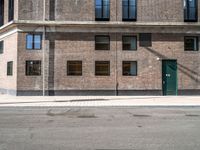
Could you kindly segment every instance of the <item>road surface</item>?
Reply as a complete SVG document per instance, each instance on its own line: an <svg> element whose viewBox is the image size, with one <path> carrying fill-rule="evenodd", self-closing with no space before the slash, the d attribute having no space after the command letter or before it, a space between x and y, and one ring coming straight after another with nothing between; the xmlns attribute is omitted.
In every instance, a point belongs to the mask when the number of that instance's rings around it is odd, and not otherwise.
<svg viewBox="0 0 200 150"><path fill-rule="evenodd" d="M0 150L200 150L200 107L168 107L164 108L158 107L100 107L96 108L78 107L68 107L64 108L46 107L10 107L6 108L0 108Z"/></svg>

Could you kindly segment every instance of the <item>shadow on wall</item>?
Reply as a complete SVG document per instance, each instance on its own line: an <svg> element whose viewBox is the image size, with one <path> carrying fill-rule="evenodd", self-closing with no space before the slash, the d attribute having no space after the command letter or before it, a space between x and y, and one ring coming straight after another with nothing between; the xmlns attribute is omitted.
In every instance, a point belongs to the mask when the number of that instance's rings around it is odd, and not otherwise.
<svg viewBox="0 0 200 150"><path fill-rule="evenodd" d="M48 77L48 88L49 94L47 95L52 96L53 96L55 95L54 90L54 78L55 62L55 40L49 39L49 62L48 66L49 64Z"/></svg>
<svg viewBox="0 0 200 150"><path fill-rule="evenodd" d="M181 64L177 62L178 68L178 70L190 78L197 83L200 84L200 79L197 78L200 76L200 73L199 73L196 71L190 69L185 66L184 66ZM160 53L156 51L151 48L147 47L144 48L149 52L150 52L156 56L162 59L169 59L171 58L164 56L166 55L160 54Z"/></svg>

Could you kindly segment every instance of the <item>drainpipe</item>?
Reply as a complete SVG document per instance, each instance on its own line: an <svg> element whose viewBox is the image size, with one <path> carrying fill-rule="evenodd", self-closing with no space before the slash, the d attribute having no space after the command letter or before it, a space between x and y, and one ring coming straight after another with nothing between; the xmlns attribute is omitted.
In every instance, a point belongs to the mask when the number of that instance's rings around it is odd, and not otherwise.
<svg viewBox="0 0 200 150"><path fill-rule="evenodd" d="M118 57L117 46L117 33L115 33L116 44L114 45L116 45L116 49L115 60L115 68L116 66L115 71L115 78L116 90L115 88L116 92L115 95L118 96L118 62L117 55Z"/></svg>
<svg viewBox="0 0 200 150"><path fill-rule="evenodd" d="M45 95L45 49L46 51L45 47L46 47L45 43L46 37L45 38L46 34L46 28L44 23L43 28L43 34L42 38L43 44L42 43L43 47L43 51L42 62L42 68L43 72L42 70L43 78L42 76L43 80L43 82L42 89L43 87L42 92L44 97ZM46 11L46 0L43 0L43 20L45 23L46 17L45 18L46 14L45 16L46 12L45 14Z"/></svg>
<svg viewBox="0 0 200 150"><path fill-rule="evenodd" d="M116 49L115 60L115 87L116 85L115 90L115 94L117 97L119 93L118 92L118 59L117 44L117 31L115 34L115 41L116 39L115 45ZM117 8L118 0L116 0L116 21L117 23L117 19L118 9Z"/></svg>

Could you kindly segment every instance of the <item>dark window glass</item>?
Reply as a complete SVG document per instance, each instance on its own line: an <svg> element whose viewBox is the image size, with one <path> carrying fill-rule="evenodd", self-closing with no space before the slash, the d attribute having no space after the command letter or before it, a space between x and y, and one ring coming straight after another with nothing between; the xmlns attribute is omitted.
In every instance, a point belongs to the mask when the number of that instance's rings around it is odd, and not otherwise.
<svg viewBox="0 0 200 150"><path fill-rule="evenodd" d="M108 36L96 36L95 39L95 50L110 50L110 37Z"/></svg>
<svg viewBox="0 0 200 150"><path fill-rule="evenodd" d="M123 21L136 21L137 19L137 9L136 2L137 4L136 0L123 0L122 3L123 7L122 5L123 10L122 8L123 16Z"/></svg>
<svg viewBox="0 0 200 150"><path fill-rule="evenodd" d="M67 75L72 76L82 76L82 61L68 61L67 64Z"/></svg>
<svg viewBox="0 0 200 150"><path fill-rule="evenodd" d="M26 75L29 76L40 76L41 74L41 61L39 60L29 60L31 61L26 61Z"/></svg>
<svg viewBox="0 0 200 150"><path fill-rule="evenodd" d="M123 36L123 50L137 50L137 37L135 36Z"/></svg>
<svg viewBox="0 0 200 150"><path fill-rule="evenodd" d="M142 47L151 47L152 45L152 37L151 33L141 33L139 36L140 43L139 41L140 44L138 44Z"/></svg>
<svg viewBox="0 0 200 150"><path fill-rule="evenodd" d="M108 61L96 61L95 64L95 75L98 76L109 76L110 74L110 62Z"/></svg>
<svg viewBox="0 0 200 150"><path fill-rule="evenodd" d="M123 75L126 76L137 76L137 62L135 61L123 61Z"/></svg>
<svg viewBox="0 0 200 150"><path fill-rule="evenodd" d="M0 0L0 26L4 25L4 0Z"/></svg>
<svg viewBox="0 0 200 150"><path fill-rule="evenodd" d="M195 23L198 19L197 8L198 10L197 5L198 7L197 2L197 0L184 0L184 21L186 22L190 22L191 20L191 22L195 21Z"/></svg>
<svg viewBox="0 0 200 150"><path fill-rule="evenodd" d="M2 54L4 49L4 42L2 41L0 41L0 54Z"/></svg>
<svg viewBox="0 0 200 150"><path fill-rule="evenodd" d="M95 9L95 15L96 21L109 21L110 15L110 0L96 0Z"/></svg>
<svg viewBox="0 0 200 150"><path fill-rule="evenodd" d="M12 76L13 74L13 61L9 61L11 62L7 62L7 74L8 76Z"/></svg>
<svg viewBox="0 0 200 150"><path fill-rule="evenodd" d="M26 49L33 50L40 50L41 49L42 41L42 35L38 34L28 34L26 38Z"/></svg>
<svg viewBox="0 0 200 150"><path fill-rule="evenodd" d="M198 51L199 46L198 37L185 37L184 43L185 47L185 51Z"/></svg>
<svg viewBox="0 0 200 150"><path fill-rule="evenodd" d="M14 18L14 0L9 0L9 8L8 12L9 10L8 15L9 13L8 17L8 21L12 21Z"/></svg>
<svg viewBox="0 0 200 150"><path fill-rule="evenodd" d="M54 21L55 19L56 11L55 13L56 9L56 1L54 0L49 0L49 20Z"/></svg>

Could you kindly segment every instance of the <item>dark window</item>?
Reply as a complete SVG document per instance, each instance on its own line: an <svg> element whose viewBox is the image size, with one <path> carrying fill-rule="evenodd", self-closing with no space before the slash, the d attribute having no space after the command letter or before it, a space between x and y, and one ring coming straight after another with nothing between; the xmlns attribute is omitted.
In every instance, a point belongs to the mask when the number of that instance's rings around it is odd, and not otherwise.
<svg viewBox="0 0 200 150"><path fill-rule="evenodd" d="M26 61L26 75L29 76L40 76L41 74L41 61L39 60L29 60L31 61Z"/></svg>
<svg viewBox="0 0 200 150"><path fill-rule="evenodd" d="M135 61L123 61L123 75L126 76L137 76L137 62Z"/></svg>
<svg viewBox="0 0 200 150"><path fill-rule="evenodd" d="M110 74L110 62L108 61L96 61L95 64L95 75L98 76L109 76Z"/></svg>
<svg viewBox="0 0 200 150"><path fill-rule="evenodd" d="M8 21L12 21L14 18L14 0L9 0L9 8L8 12L9 10L8 15L9 13L8 17Z"/></svg>
<svg viewBox="0 0 200 150"><path fill-rule="evenodd" d="M184 43L185 47L184 45L185 48L185 51L198 51L199 45L198 37L185 37Z"/></svg>
<svg viewBox="0 0 200 150"><path fill-rule="evenodd" d="M28 34L26 38L26 48L30 50L40 50L41 49L42 41L42 35L40 34Z"/></svg>
<svg viewBox="0 0 200 150"><path fill-rule="evenodd" d="M95 50L110 50L110 37L108 36L96 36L95 39Z"/></svg>
<svg viewBox="0 0 200 150"><path fill-rule="evenodd" d="M123 44L123 50L137 50L137 37L135 36L123 36L123 40L122 38Z"/></svg>
<svg viewBox="0 0 200 150"><path fill-rule="evenodd" d="M137 0L123 0L122 3L123 7L122 5L123 9L122 8L123 13L123 21L136 21L137 19L137 9L136 5L137 1L136 3Z"/></svg>
<svg viewBox="0 0 200 150"><path fill-rule="evenodd" d="M7 62L7 74L8 76L12 76L13 74L13 61L9 61L11 62Z"/></svg>
<svg viewBox="0 0 200 150"><path fill-rule="evenodd" d="M141 44L138 44L142 47L151 47L152 45L152 37L151 33L141 33L140 35L139 33L139 38L140 42L139 43Z"/></svg>
<svg viewBox="0 0 200 150"><path fill-rule="evenodd" d="M67 75L72 76L82 76L82 61L68 61L67 64Z"/></svg>
<svg viewBox="0 0 200 150"><path fill-rule="evenodd" d="M54 0L49 0L49 20L54 21L55 19L55 11L56 7L55 4L56 6L56 1Z"/></svg>
<svg viewBox="0 0 200 150"><path fill-rule="evenodd" d="M4 25L4 0L0 0L0 26Z"/></svg>
<svg viewBox="0 0 200 150"><path fill-rule="evenodd" d="M195 22L199 19L196 18L198 18L197 11L198 7L197 9L198 4L197 6L197 0L184 0L184 21L187 22Z"/></svg>
<svg viewBox="0 0 200 150"><path fill-rule="evenodd" d="M110 0L96 0L95 9L95 17L96 21L109 21L110 15Z"/></svg>
<svg viewBox="0 0 200 150"><path fill-rule="evenodd" d="M2 41L0 41L0 54L2 54L4 49L4 42Z"/></svg>

